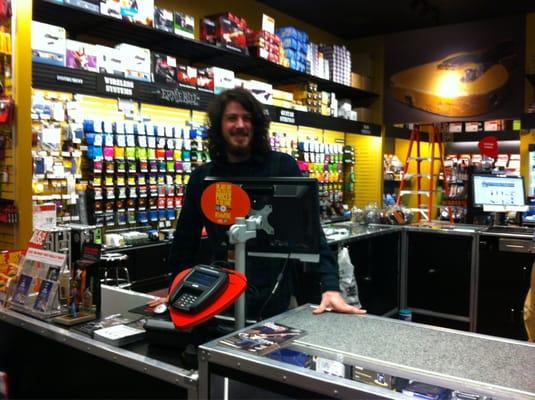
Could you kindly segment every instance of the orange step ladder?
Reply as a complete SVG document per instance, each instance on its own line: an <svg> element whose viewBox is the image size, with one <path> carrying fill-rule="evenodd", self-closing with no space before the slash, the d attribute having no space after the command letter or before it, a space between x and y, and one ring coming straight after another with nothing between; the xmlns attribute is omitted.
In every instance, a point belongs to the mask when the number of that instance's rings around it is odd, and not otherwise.
<svg viewBox="0 0 535 400"><path fill-rule="evenodd" d="M418 222L424 217L427 221L431 221L435 204L436 195L440 192L448 193L448 180L444 166L444 156L442 135L437 126L433 126L429 136L430 156L422 156L421 147L421 134L419 125L414 125L411 131L408 151L404 166L404 174L400 184L400 189L396 204L400 206L402 196L417 194L417 207L410 210L418 213ZM416 178L416 189L405 189L405 184ZM410 162L416 162L416 173L409 174L408 171ZM422 173L422 162L428 162L429 173ZM438 179L441 173L443 177L443 189L437 188ZM422 189L422 179L428 179L428 189ZM454 221L450 207L449 212L450 222ZM435 173L436 162L439 163L438 173ZM427 196L426 202L422 202L422 196ZM414 147L416 151L416 155L412 155ZM438 158L437 155L436 147L438 147Z"/></svg>

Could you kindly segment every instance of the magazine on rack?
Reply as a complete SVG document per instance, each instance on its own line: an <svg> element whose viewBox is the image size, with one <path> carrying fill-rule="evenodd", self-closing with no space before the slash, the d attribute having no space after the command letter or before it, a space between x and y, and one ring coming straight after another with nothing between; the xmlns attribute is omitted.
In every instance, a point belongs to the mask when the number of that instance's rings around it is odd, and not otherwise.
<svg viewBox="0 0 535 400"><path fill-rule="evenodd" d="M242 350L259 355L264 355L272 351L288 345L296 339L306 334L304 330L294 328L284 325L272 322L267 322L263 324L235 334L232 336L222 339L219 343L226 346Z"/></svg>
<svg viewBox="0 0 535 400"><path fill-rule="evenodd" d="M10 300L13 306L19 306L18 311L26 310L48 315L49 313L58 312L57 294L59 285L58 281L61 269L65 265L66 259L65 254L50 252L50 251L29 247L24 257L20 259L21 264L20 268L20 272Z"/></svg>

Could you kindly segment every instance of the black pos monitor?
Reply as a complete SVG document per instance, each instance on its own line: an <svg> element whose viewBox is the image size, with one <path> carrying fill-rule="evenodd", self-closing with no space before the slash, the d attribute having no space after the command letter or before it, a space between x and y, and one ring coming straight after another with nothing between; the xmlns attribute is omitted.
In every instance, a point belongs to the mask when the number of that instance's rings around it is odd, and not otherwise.
<svg viewBox="0 0 535 400"><path fill-rule="evenodd" d="M231 227L227 222L218 229L228 230L229 243L234 244L235 258L234 269L245 275L246 256L267 257L271 258L296 259L306 262L319 262L320 238L322 234L319 213L318 183L315 179L295 177L266 178L208 177L204 181L205 189L203 196L216 197L216 201L208 202L215 206L215 211L224 214L230 209L241 207L239 201L229 201L228 195L221 195L222 200L218 205L217 188L232 186L249 201L250 205L235 221ZM236 328L241 329L245 323L245 298L243 294L238 298L235 306ZM203 211L208 218L207 211L203 204ZM212 193L209 188L216 188Z"/></svg>
<svg viewBox="0 0 535 400"><path fill-rule="evenodd" d="M261 178L229 177L206 177L204 183L205 187L217 182L228 182L239 186L248 194L251 204L251 209L248 216L261 215L263 220L262 226L257 231L256 237L247 241L247 255L252 256L299 259L304 262L319 262L319 247L321 231L319 208L318 183L316 179L297 177L267 177Z"/></svg>

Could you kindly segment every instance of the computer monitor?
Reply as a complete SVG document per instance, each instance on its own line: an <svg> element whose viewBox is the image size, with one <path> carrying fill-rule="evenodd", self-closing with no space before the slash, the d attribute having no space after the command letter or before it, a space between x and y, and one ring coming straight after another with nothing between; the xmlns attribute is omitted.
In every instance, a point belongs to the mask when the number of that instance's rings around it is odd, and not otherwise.
<svg viewBox="0 0 535 400"><path fill-rule="evenodd" d="M524 212L528 208L525 203L525 196L523 180L521 176L491 175L486 175L474 174L472 179L473 195L473 203L474 207L483 208L483 211L496 212Z"/></svg>
<svg viewBox="0 0 535 400"><path fill-rule="evenodd" d="M287 258L298 259L305 262L319 262L320 237L322 233L319 215L318 183L316 179L296 177L265 177L261 178L229 177L206 177L204 183L205 188L216 182L227 182L238 185L248 194L251 204L251 210L249 215L258 215L263 209L266 213L265 206L271 206L271 210L264 215L269 225L273 228L273 232L269 233L263 230L257 230L256 238L247 241L247 255L252 256ZM221 230L229 228L222 225Z"/></svg>

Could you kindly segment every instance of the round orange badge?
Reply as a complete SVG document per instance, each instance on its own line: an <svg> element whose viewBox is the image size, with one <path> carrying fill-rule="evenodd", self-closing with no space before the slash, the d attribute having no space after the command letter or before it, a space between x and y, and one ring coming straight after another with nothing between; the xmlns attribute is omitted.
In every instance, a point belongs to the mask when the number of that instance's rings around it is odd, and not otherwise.
<svg viewBox="0 0 535 400"><path fill-rule="evenodd" d="M206 188L203 193L201 199L201 207L203 212L207 219L216 224L223 225L230 225L234 224L237 217L245 217L249 213L250 207L250 200L248 195L240 186L227 182L215 182Z"/></svg>

